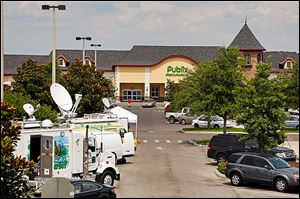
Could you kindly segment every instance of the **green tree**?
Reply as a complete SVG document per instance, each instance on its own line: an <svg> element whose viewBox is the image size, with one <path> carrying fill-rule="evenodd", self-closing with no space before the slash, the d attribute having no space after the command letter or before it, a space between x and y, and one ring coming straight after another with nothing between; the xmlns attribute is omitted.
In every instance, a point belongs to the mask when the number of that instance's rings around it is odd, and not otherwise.
<svg viewBox="0 0 300 199"><path fill-rule="evenodd" d="M279 78L270 79L271 65L268 63L261 63L257 65L256 76L252 79L242 88L237 88L234 92L236 95L236 100L239 110L237 117L237 124L245 124L245 130L248 134L243 137L243 139L253 138L257 138L257 142L260 146L260 150L264 151L269 148L276 146L284 142L285 136L283 131L281 131L284 127L284 121L286 117L283 111L284 100L287 98L282 91L285 85L281 84Z"/></svg>
<svg viewBox="0 0 300 199"><path fill-rule="evenodd" d="M181 88L181 83L179 82L180 83L175 83L175 82L169 79L168 79L166 84L166 88L165 90L166 94L165 99L166 101L171 102L171 105L174 101L174 96Z"/></svg>
<svg viewBox="0 0 300 199"><path fill-rule="evenodd" d="M50 87L52 83L52 66L50 63L43 65L38 65L36 61L29 59L22 63L21 67L17 68L17 74L14 78L15 82L13 86L15 92L19 92L25 95L30 95L31 99L36 100L41 104L46 104L51 106L55 109L58 110L51 96L50 91ZM60 67L57 67L56 73L57 75L57 79L59 81L61 72Z"/></svg>
<svg viewBox="0 0 300 199"><path fill-rule="evenodd" d="M195 69L183 82L182 89L177 93L175 95L175 107L185 105L189 105L193 113L199 115L204 114L209 117L213 115L221 115L224 119L224 124L223 133L226 134L226 124L229 116L233 117L236 112L236 105L233 91L235 88L243 85L243 76L242 69L244 62L238 49L234 48L221 48L219 56L215 60L197 65Z"/></svg>
<svg viewBox="0 0 300 199"><path fill-rule="evenodd" d="M91 67L86 65L84 66L77 61L68 67L67 73L63 76L61 80L61 84L67 89L71 96L74 102L75 100L75 94L82 94L82 98L80 102L76 112L81 116L85 113L89 113L102 112L104 106L102 102L102 98L107 97L114 97L114 88L112 82L108 79L103 76L103 72L96 72L94 66Z"/></svg>
<svg viewBox="0 0 300 199"><path fill-rule="evenodd" d="M36 107L39 103L38 101L34 100L31 99L29 95L26 95L22 93L10 91L5 91L4 96L4 100L9 103L13 106L16 107L16 116L20 118L27 117L28 117L28 114L24 111L23 106L25 104L29 103L33 105L33 107ZM38 110L34 113L34 115L36 119L41 121L46 119L50 119L53 122L57 122L57 112L54 110L52 110L51 106L43 104L42 104Z"/></svg>
<svg viewBox="0 0 300 199"><path fill-rule="evenodd" d="M13 120L15 116L16 109L5 102L1 102L1 171L0 169L1 177L1 198L16 198L25 197L31 194L34 189L28 186L27 182L28 176L32 174L34 167L34 161L28 161L20 156L16 156L12 153L16 150L15 148L20 135L19 127L14 124Z"/></svg>
<svg viewBox="0 0 300 199"><path fill-rule="evenodd" d="M285 103L286 101L286 107L295 109L299 108L299 65L298 61L296 62L295 62L292 68L286 70L280 75L278 77L281 81L282 84L286 84L286 86L283 91L286 95L287 97Z"/></svg>

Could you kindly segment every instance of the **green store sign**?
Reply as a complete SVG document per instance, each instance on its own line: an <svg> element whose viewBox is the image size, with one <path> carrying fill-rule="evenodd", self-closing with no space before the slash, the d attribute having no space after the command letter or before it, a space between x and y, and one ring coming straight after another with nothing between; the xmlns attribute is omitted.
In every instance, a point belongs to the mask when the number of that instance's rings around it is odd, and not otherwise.
<svg viewBox="0 0 300 199"><path fill-rule="evenodd" d="M167 76L188 76L188 68L187 68L183 66L175 66L177 67L168 66L167 71L166 77Z"/></svg>

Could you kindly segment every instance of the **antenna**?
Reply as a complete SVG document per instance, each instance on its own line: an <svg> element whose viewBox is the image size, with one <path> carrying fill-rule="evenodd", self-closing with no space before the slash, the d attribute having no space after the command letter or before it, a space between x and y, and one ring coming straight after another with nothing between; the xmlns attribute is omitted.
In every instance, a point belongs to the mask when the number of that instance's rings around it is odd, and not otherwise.
<svg viewBox="0 0 300 199"><path fill-rule="evenodd" d="M51 95L55 103L56 103L63 115L65 117L69 118L74 116L78 105L80 100L81 100L82 96L81 94L77 94L75 95L76 101L73 107L73 104L72 99L68 91L61 85L57 83L55 83L51 85L50 90Z"/></svg>
<svg viewBox="0 0 300 199"><path fill-rule="evenodd" d="M102 101L106 108L109 109L110 105L110 103L108 99L107 98L103 98Z"/></svg>
<svg viewBox="0 0 300 199"><path fill-rule="evenodd" d="M27 103L28 104L24 104L23 107L23 108L25 111L29 116L30 117L33 115L34 111L34 109L32 105Z"/></svg>

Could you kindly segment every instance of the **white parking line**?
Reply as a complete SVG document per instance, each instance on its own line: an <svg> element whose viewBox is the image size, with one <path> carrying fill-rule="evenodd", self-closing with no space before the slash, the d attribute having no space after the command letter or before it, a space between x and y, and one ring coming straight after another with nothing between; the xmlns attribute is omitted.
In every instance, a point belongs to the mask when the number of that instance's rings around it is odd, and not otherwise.
<svg viewBox="0 0 300 199"><path fill-rule="evenodd" d="M166 140L166 143L171 143L171 141L170 140Z"/></svg>
<svg viewBox="0 0 300 199"><path fill-rule="evenodd" d="M143 140L144 143L148 143L148 141L147 140Z"/></svg>
<svg viewBox="0 0 300 199"><path fill-rule="evenodd" d="M178 143L182 143L182 140L177 140Z"/></svg>
<svg viewBox="0 0 300 199"><path fill-rule="evenodd" d="M155 143L159 143L159 140L155 140Z"/></svg>

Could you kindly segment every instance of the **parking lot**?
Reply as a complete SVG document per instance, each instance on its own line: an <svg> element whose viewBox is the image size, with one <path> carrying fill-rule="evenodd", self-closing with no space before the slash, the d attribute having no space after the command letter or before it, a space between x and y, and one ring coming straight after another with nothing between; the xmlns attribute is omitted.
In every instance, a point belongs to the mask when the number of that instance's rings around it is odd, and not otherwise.
<svg viewBox="0 0 300 199"><path fill-rule="evenodd" d="M299 191L295 190L291 190L286 193L281 193L274 191L272 187L268 187L253 185L234 187L230 184L230 180L218 177L215 172L216 166L215 161L207 158L206 153L206 146L201 147L192 145L187 141L194 139L198 140L203 139L209 139L215 134L183 134L180 130L183 126L179 124L170 124L165 122L162 108L142 108L137 105L132 105L129 110L138 115L138 137L139 143L137 147L136 155L127 159L127 163L118 165L121 175L121 181L116 181L117 193L118 197L206 197L210 198L217 197L233 198L254 197L278 198L283 197L299 198ZM299 135L291 138L292 141L299 142Z"/></svg>

